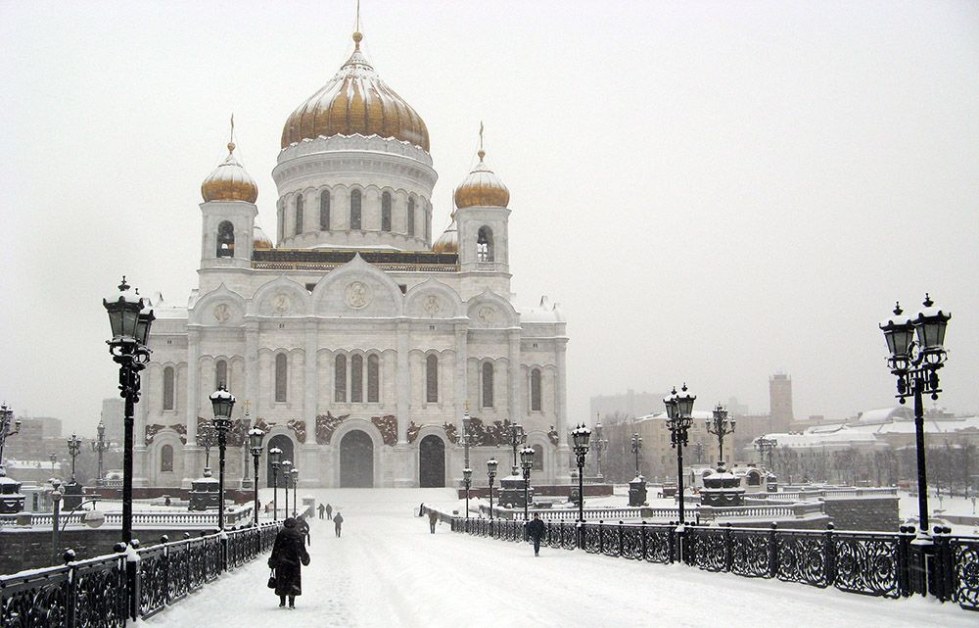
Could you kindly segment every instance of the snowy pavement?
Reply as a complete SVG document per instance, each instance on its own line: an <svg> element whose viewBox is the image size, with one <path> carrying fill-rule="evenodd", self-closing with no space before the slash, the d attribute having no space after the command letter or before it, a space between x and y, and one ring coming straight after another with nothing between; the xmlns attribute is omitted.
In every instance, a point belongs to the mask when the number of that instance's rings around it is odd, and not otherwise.
<svg viewBox="0 0 979 628"><path fill-rule="evenodd" d="M302 492L339 509L344 517L342 538L335 538L331 521L312 519L311 565L303 570L303 593L292 610L278 608L278 598L265 587L268 571L264 559L230 572L144 623L154 626L224 625L239 626L406 626L410 627L587 626L722 626L726 628L780 626L825 628L874 625L901 626L977 626L979 614L928 599L885 600L796 584L709 573L681 565L659 565L543 547L537 559L529 545L453 534L446 523L438 526L435 535L430 534L427 519L416 517L420 501L447 511L461 506L450 489L321 489Z"/></svg>

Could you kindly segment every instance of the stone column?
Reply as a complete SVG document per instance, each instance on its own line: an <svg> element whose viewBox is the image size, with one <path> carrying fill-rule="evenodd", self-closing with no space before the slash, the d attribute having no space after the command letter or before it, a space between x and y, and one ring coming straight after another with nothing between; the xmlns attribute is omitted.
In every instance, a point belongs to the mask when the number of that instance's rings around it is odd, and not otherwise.
<svg viewBox="0 0 979 628"><path fill-rule="evenodd" d="M407 320L402 320L397 323L397 406L398 444L407 444L407 431L410 418L411 392L410 366L409 362L410 340L410 328Z"/></svg>
<svg viewBox="0 0 979 628"><path fill-rule="evenodd" d="M520 381L521 371L520 330L511 330L507 332L508 336L508 357L509 361L508 374L508 396L509 414L511 422L518 423L523 423L523 411L520 401L520 394L521 390Z"/></svg>

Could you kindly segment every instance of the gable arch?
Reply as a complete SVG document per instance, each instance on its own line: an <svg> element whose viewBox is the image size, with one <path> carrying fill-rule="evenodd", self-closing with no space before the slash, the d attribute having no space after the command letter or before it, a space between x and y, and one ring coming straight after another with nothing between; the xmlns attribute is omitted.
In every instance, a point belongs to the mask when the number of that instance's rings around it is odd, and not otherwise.
<svg viewBox="0 0 979 628"><path fill-rule="evenodd" d="M188 311L188 323L207 326L237 325L242 323L247 310L246 300L239 294L230 290L223 284L199 298Z"/></svg>
<svg viewBox="0 0 979 628"><path fill-rule="evenodd" d="M358 254L348 263L322 278L315 287L310 297L314 314L326 317L397 317L402 315L404 298L398 285L387 275L365 261Z"/></svg>
<svg viewBox="0 0 979 628"><path fill-rule="evenodd" d="M464 316L463 303L457 292L446 284L434 279L429 279L424 282L411 288L404 297L404 311L406 315L415 318L454 318Z"/></svg>
<svg viewBox="0 0 979 628"><path fill-rule="evenodd" d="M510 302L497 294L487 291L469 300L467 304L467 314L472 328L495 329L516 327L519 323L519 315Z"/></svg>
<svg viewBox="0 0 979 628"><path fill-rule="evenodd" d="M310 310L310 297L305 287L293 280L283 275L262 285L255 293L250 303L248 314L269 317L285 317L306 316Z"/></svg>

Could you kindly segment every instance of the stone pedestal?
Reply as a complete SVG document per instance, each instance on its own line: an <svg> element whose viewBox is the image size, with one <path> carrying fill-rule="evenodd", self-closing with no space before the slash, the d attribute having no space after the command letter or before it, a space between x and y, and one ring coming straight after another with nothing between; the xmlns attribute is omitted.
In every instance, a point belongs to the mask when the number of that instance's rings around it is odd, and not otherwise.
<svg viewBox="0 0 979 628"><path fill-rule="evenodd" d="M4 475L0 475L0 513L5 514L11 514L23 511L25 499L24 495L20 493L21 482L15 480Z"/></svg>
<svg viewBox="0 0 979 628"><path fill-rule="evenodd" d="M646 502L647 496L646 482L643 476L640 475L629 482L629 506L634 507L640 507Z"/></svg>
<svg viewBox="0 0 979 628"><path fill-rule="evenodd" d="M218 509L220 499L219 486L219 481L212 477L203 477L192 482L192 486L189 497L189 510L198 511L202 511L212 509Z"/></svg>
<svg viewBox="0 0 979 628"><path fill-rule="evenodd" d="M500 478L499 507L519 508L523 508L525 504L524 497L524 490L525 482L522 476L511 476ZM528 496L531 503L533 502L534 489L531 487L528 492Z"/></svg>
<svg viewBox="0 0 979 628"><path fill-rule="evenodd" d="M740 485L740 478L721 468L703 477L704 488L700 490L701 504L712 507L729 507L742 506L744 502L744 495L745 491Z"/></svg>
<svg viewBox="0 0 979 628"><path fill-rule="evenodd" d="M67 513L80 506L84 498L84 487L76 481L66 484L63 488L63 502L62 507Z"/></svg>

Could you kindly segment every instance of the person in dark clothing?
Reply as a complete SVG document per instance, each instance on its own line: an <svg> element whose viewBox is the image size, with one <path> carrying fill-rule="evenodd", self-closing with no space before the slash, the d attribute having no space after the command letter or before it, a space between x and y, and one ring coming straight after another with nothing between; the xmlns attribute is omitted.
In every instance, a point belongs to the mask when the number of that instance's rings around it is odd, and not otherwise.
<svg viewBox="0 0 979 628"><path fill-rule="evenodd" d="M333 520L333 509L331 505L327 503L326 507L326 511L327 519L329 520Z"/></svg>
<svg viewBox="0 0 979 628"><path fill-rule="evenodd" d="M276 582L275 593L279 596L280 602L279 607L285 607L287 597L291 608L295 608L295 597L302 594L301 567L310 563L310 557L305 548L304 540L298 528L296 519L291 517L286 519L276 537L271 555L268 560L268 566L275 571Z"/></svg>
<svg viewBox="0 0 979 628"><path fill-rule="evenodd" d="M297 528L304 539L306 543L311 545L310 528L309 524L306 520L304 516L299 516L297 522Z"/></svg>
<svg viewBox="0 0 979 628"><path fill-rule="evenodd" d="M425 512L425 508L424 503L421 503L419 508L418 517L420 517L424 516Z"/></svg>
<svg viewBox="0 0 979 628"><path fill-rule="evenodd" d="M318 511L319 519L324 519L324 515L325 507L322 503L318 507Z"/></svg>
<svg viewBox="0 0 979 628"><path fill-rule="evenodd" d="M434 534L436 526L439 520L439 516L438 512L432 509L429 509L428 513L430 528L431 533Z"/></svg>
<svg viewBox="0 0 979 628"><path fill-rule="evenodd" d="M545 532L545 524L539 517L538 513L534 513L533 518L526 526L527 533L533 543L535 556L539 555L540 544Z"/></svg>
<svg viewBox="0 0 979 628"><path fill-rule="evenodd" d="M343 521L343 518L339 510L333 518L335 526L335 533L338 538L341 536L341 529Z"/></svg>

